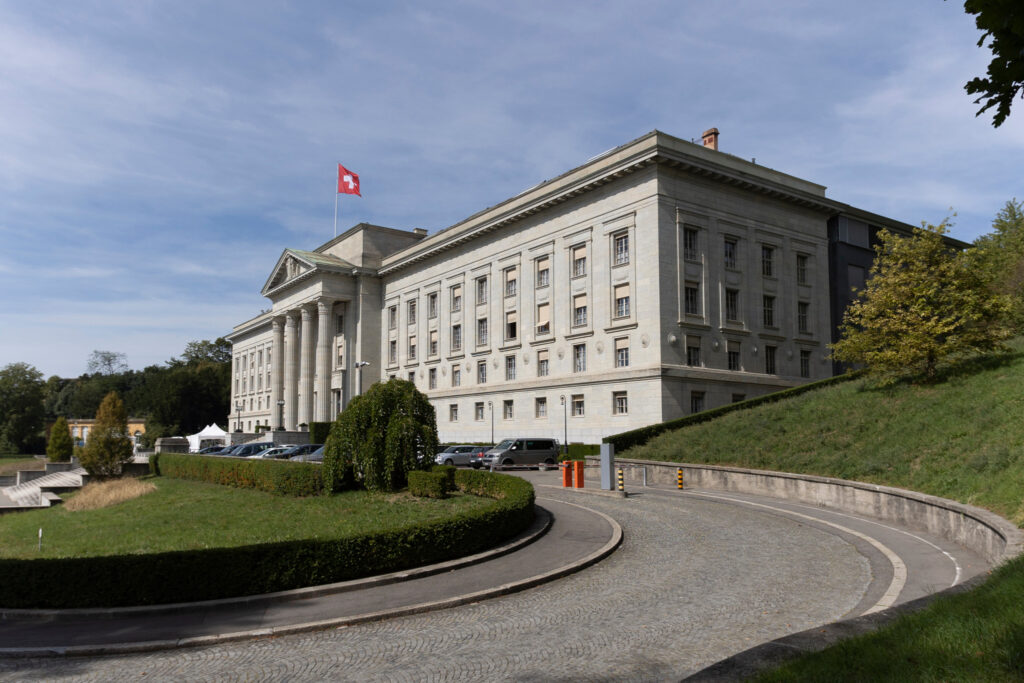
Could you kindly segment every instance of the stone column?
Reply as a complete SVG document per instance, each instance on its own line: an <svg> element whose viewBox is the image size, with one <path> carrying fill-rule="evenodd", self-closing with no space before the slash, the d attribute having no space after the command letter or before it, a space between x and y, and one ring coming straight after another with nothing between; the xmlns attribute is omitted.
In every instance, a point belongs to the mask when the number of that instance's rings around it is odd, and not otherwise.
<svg viewBox="0 0 1024 683"><path fill-rule="evenodd" d="M297 422L296 418L298 403L298 357L299 345L297 321L293 313L288 312L285 319L285 346L282 360L284 364L283 394L285 402L285 428L289 431L296 431Z"/></svg>
<svg viewBox="0 0 1024 683"><path fill-rule="evenodd" d="M277 404L282 399L283 391L284 368L285 362L284 333L283 320L276 316L272 321L271 371L270 388L270 398L271 418L270 423L273 429L282 428L283 416L281 409Z"/></svg>
<svg viewBox="0 0 1024 683"><path fill-rule="evenodd" d="M316 347L316 366L315 385L316 401L314 407L313 420L323 422L329 420L331 395L330 385L331 373L331 357L332 353L331 344L333 337L330 333L331 313L333 309L333 302L321 298L317 303L318 321L318 331Z"/></svg>
<svg viewBox="0 0 1024 683"><path fill-rule="evenodd" d="M299 396L298 414L297 418L298 424L308 424L312 419L313 398L314 348L314 336L311 307L303 306L301 310L301 334L300 343L301 347L298 388Z"/></svg>

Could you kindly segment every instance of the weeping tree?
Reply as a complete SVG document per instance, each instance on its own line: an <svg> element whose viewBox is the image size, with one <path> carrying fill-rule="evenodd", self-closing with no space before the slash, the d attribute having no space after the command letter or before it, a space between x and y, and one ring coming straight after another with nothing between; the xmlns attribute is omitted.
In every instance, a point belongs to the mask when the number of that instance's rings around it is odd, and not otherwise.
<svg viewBox="0 0 1024 683"><path fill-rule="evenodd" d="M105 397L99 407L94 424L89 433L86 444L80 456L81 464L91 475L105 477L120 475L123 465L131 461L133 454L132 441L128 434L126 408L116 392L110 392Z"/></svg>
<svg viewBox="0 0 1024 683"><path fill-rule="evenodd" d="M325 487L330 491L343 490L358 485L377 491L393 491L406 487L408 471L429 468L438 447L435 411L424 394L418 391L413 383L398 379L392 379L385 383L377 382L364 394L353 398L333 424L325 445L323 463Z"/></svg>

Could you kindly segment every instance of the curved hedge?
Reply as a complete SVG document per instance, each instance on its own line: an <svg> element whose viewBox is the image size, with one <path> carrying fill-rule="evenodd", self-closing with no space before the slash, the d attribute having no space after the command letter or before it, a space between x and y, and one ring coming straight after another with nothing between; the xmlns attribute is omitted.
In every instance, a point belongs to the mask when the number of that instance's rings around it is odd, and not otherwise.
<svg viewBox="0 0 1024 683"><path fill-rule="evenodd" d="M531 484L517 477L486 472L457 471L456 486L466 493L494 498L497 504L475 512L466 512L441 521L415 523L400 529L329 539L310 539L227 548L99 557L46 559L0 559L0 606L11 608L65 608L108 607L185 602L265 593L354 579L444 561L479 552L527 529L534 519L534 492ZM160 459L161 469L170 460L165 453Z"/></svg>

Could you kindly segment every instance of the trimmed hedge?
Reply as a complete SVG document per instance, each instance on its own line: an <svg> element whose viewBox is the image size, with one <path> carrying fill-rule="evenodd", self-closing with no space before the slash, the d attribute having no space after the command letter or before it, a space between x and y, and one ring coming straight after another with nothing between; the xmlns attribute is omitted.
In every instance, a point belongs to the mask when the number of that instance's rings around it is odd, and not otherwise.
<svg viewBox="0 0 1024 683"><path fill-rule="evenodd" d="M167 453L150 455L150 470L153 474L175 478L200 481L243 488L251 488L281 495L299 497L323 494L323 476L320 464L268 459L254 459Z"/></svg>
<svg viewBox="0 0 1024 683"><path fill-rule="evenodd" d="M425 497L442 499L448 497L448 493L452 488L445 473L440 471L413 471L408 473L408 487L411 494L418 497Z"/></svg>
<svg viewBox="0 0 1024 683"><path fill-rule="evenodd" d="M480 552L527 529L534 519L534 493L532 485L520 478L496 473L460 471L456 473L456 486L467 493L495 498L495 505L442 520L417 522L398 529L331 539L311 539L228 548L100 557L47 559L0 559L0 606L11 608L74 608L161 604L252 595L355 579L435 563ZM163 453L158 466L162 469L172 457Z"/></svg>
<svg viewBox="0 0 1024 683"><path fill-rule="evenodd" d="M324 422L314 421L309 423L309 443L318 444L324 444L330 432L333 422Z"/></svg>
<svg viewBox="0 0 1024 683"><path fill-rule="evenodd" d="M617 453L624 451L634 446L642 445L654 437L666 432L709 421L734 411L745 410L761 405L772 403L825 387L859 378L863 375L863 371L856 371L764 395L743 401L722 406L672 420L604 437L603 442L613 444Z"/></svg>

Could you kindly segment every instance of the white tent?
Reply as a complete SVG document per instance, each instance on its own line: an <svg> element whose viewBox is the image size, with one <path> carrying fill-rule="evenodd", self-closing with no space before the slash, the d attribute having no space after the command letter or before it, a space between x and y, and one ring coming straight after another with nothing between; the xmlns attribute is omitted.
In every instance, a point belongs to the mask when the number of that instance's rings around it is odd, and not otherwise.
<svg viewBox="0 0 1024 683"><path fill-rule="evenodd" d="M210 424L198 433L187 436L190 452L196 452L203 448L204 441L206 446L215 444L227 445L227 432L219 427L215 424Z"/></svg>

